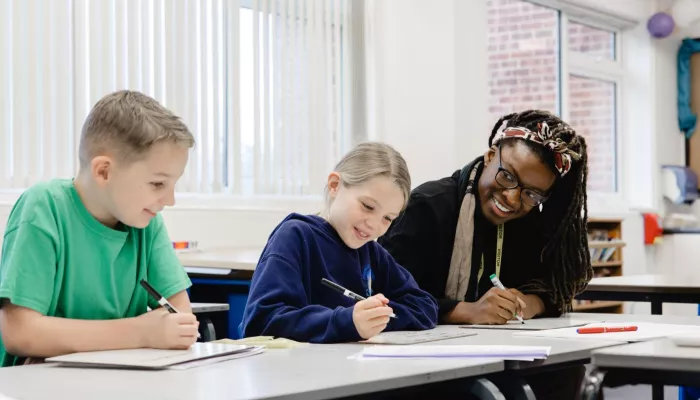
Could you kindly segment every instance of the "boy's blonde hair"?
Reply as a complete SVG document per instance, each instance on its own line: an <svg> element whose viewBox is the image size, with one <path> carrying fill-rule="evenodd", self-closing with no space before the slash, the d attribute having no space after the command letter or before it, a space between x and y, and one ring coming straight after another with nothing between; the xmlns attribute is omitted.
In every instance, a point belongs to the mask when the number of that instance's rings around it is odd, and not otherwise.
<svg viewBox="0 0 700 400"><path fill-rule="evenodd" d="M189 148L193 147L195 142L193 135L179 117L150 97L142 93L134 91L122 90L107 95L97 102L86 119L82 130L79 148L79 158L81 168L86 167L95 156L111 153L120 160L128 163L143 158L155 143L166 141L185 146Z"/></svg>
<svg viewBox="0 0 700 400"><path fill-rule="evenodd" d="M334 170L340 174L342 186L350 187L362 184L376 177L386 177L392 180L400 189L404 196L403 210L407 205L411 189L411 181L409 171L406 162L400 153L388 144L377 142L367 142L358 145L351 150L339 161ZM326 207L330 205L331 201L326 187Z"/></svg>

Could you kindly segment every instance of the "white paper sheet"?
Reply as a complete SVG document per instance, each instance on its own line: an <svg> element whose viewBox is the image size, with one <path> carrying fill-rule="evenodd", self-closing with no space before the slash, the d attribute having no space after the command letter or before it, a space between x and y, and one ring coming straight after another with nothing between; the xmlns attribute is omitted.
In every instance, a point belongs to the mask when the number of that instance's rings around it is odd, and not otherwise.
<svg viewBox="0 0 700 400"><path fill-rule="evenodd" d="M615 341L630 342L636 342L664 338L677 333L686 332L695 332L700 334L700 326L687 325L662 324L639 322L629 322L621 323L618 322L614 323L594 323L585 326L588 327L606 327L635 326L639 327L637 331L623 332L611 332L591 334L578 334L577 327L525 332L514 332L513 336L523 336L591 340Z"/></svg>

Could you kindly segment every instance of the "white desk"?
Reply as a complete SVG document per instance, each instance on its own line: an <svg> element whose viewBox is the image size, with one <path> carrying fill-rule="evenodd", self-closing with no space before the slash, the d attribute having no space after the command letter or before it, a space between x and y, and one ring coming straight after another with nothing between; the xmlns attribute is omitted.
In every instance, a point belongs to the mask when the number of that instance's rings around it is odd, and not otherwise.
<svg viewBox="0 0 700 400"><path fill-rule="evenodd" d="M700 303L700 279L696 276L668 275L631 275L628 276L593 278L588 285L587 289L576 298L588 300L642 301L651 302L652 314L662 314L662 303L691 303L696 304Z"/></svg>
<svg viewBox="0 0 700 400"><path fill-rule="evenodd" d="M192 310L193 314L197 314L213 312L226 311L230 310L229 304L223 303L191 303Z"/></svg>
<svg viewBox="0 0 700 400"><path fill-rule="evenodd" d="M221 248L219 249L204 249L199 251L179 253L178 258L191 278L193 285L190 291L191 298L198 301L211 302L228 302L230 308L226 330L220 329L223 337L238 338L238 326L242 319L252 277L256 266L262 252L262 248Z"/></svg>
<svg viewBox="0 0 700 400"><path fill-rule="evenodd" d="M504 370L501 360L465 359L357 361L346 358L362 349L362 345L355 344L313 345L287 350L268 350L263 354L183 371L139 371L67 368L48 365L38 365L0 369L0 393L25 400L51 399L66 400L101 399L105 400L170 399L174 400L247 399L323 399L364 394L447 380L480 376Z"/></svg>
<svg viewBox="0 0 700 400"><path fill-rule="evenodd" d="M200 322L200 333L204 342L212 341L217 339L216 334L215 327L211 319L206 315L198 315L198 319ZM223 303L192 303L191 305L193 314L204 314L212 312L223 312L229 310L229 304Z"/></svg>
<svg viewBox="0 0 700 400"><path fill-rule="evenodd" d="M603 385L608 386L619 386L627 384L652 384L654 388L653 399L663 399L663 385L682 386L697 386L700 382L700 348L682 347L677 347L668 339L635 343L594 351L592 357L593 370L589 372L585 379L583 399L597 399Z"/></svg>
<svg viewBox="0 0 700 400"><path fill-rule="evenodd" d="M535 337L513 336L514 331L510 330L488 329L469 329L469 331L478 333L477 335L434 342L425 343L426 345L439 344L507 345L551 346L550 356L544 360L536 360L531 362L523 361L506 361L505 365L506 369L521 370L567 363L567 364L576 363L584 364L588 362L592 351L601 348L623 344L616 341L601 341L558 339ZM439 329L465 329L454 326L440 326Z"/></svg>
<svg viewBox="0 0 700 400"><path fill-rule="evenodd" d="M316 399L349 396L402 388L435 382L480 376L500 372L505 368L520 369L577 361L583 363L587 361L592 350L618 344L613 342L513 337L511 331L497 330L476 330L478 335L425 344L491 344L546 345L552 346L551 356L545 362L517 363L498 360L466 359L375 360L365 361L348 360L347 356L357 352L364 346L359 344L313 345L287 350L269 350L264 354L184 371L166 371L152 372L120 370L61 368L49 365L40 365L0 369L0 392L9 396L29 400L48 398L77 400L98 398L109 399L207 399ZM440 330L463 329L456 326L439 326Z"/></svg>
<svg viewBox="0 0 700 400"><path fill-rule="evenodd" d="M217 275L226 275L232 271L254 271L258 261L262 252L262 248L218 248L216 249L203 249L198 251L179 253L178 258L187 271L191 273L197 273Z"/></svg>
<svg viewBox="0 0 700 400"><path fill-rule="evenodd" d="M635 343L595 350L592 354L592 362L597 368L587 375L588 398L597 398L597 392L602 385L606 375L607 371L611 371L609 384L613 386L628 383L648 383L653 385L652 399L663 399L663 384L678 385L684 385L689 383L680 380L689 378L683 373L668 372L668 368L684 368L689 361L683 357L683 353L689 357L695 357L696 368L700 367L700 349L684 348L677 348L666 340ZM684 325L700 325L700 317L688 317L653 315L607 314L590 314L578 313L573 315L579 318L589 317L593 319L604 320L610 322L651 322ZM697 369L692 377L696 386L700 380L700 369ZM634 364L636 369L629 368Z"/></svg>

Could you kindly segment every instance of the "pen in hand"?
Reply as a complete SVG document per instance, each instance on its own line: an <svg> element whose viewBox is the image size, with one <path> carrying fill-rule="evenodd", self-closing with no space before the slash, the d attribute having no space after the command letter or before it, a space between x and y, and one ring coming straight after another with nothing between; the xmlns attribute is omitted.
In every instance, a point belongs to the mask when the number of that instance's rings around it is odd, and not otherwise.
<svg viewBox="0 0 700 400"><path fill-rule="evenodd" d="M326 286L335 290L341 293L347 297L351 298L357 301L361 301L366 300L366 298L351 291L327 279L322 278L321 282ZM398 319L398 317L393 313L389 315L391 318Z"/></svg>
<svg viewBox="0 0 700 400"><path fill-rule="evenodd" d="M179 313L179 311L164 297L158 292L144 279L139 282L145 290L157 301L159 305L160 305L170 313ZM201 338L201 334L199 332L196 337Z"/></svg>
<svg viewBox="0 0 700 400"><path fill-rule="evenodd" d="M500 281L496 274L490 274L490 279L494 286L500 289L505 290L506 290L504 286ZM524 324L524 320L523 319L520 315L516 314L513 315L522 323L520 324ZM518 298L518 301L522 303L522 300Z"/></svg>

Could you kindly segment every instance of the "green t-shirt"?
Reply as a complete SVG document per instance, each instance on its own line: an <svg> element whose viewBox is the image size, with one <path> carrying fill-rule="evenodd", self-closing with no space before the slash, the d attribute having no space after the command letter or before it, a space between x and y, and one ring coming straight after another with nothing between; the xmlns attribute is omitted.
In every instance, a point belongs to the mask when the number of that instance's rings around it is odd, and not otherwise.
<svg viewBox="0 0 700 400"><path fill-rule="evenodd" d="M167 299L192 285L173 249L161 216L156 216L146 228L138 229L120 224L114 229L104 226L93 217L84 206L71 180L54 180L38 184L24 192L13 208L7 223L0 262L0 298L5 298L15 305L26 307L48 316L88 320L102 320L117 319L137 316L158 305L137 282L144 278ZM6 352L0 337L0 366L16 365L18 358Z"/></svg>

